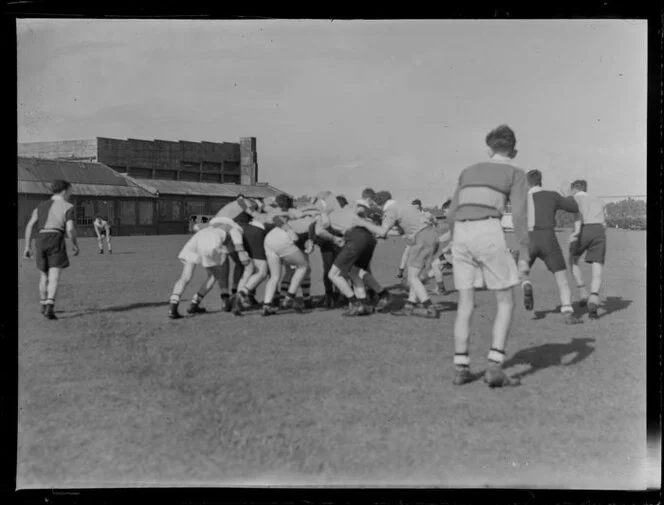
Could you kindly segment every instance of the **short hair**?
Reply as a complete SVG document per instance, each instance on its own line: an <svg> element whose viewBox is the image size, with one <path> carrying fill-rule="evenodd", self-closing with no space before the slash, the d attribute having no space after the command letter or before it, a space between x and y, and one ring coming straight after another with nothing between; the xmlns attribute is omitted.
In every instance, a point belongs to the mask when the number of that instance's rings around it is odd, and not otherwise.
<svg viewBox="0 0 664 505"><path fill-rule="evenodd" d="M367 188L362 191L361 198L364 199L374 199L376 196L376 192L371 188Z"/></svg>
<svg viewBox="0 0 664 505"><path fill-rule="evenodd" d="M93 219L102 219L104 218L100 215L95 215L95 218Z"/></svg>
<svg viewBox="0 0 664 505"><path fill-rule="evenodd" d="M586 180L582 180L578 179L571 183L571 188L574 189L581 191L587 191L587 182Z"/></svg>
<svg viewBox="0 0 664 505"><path fill-rule="evenodd" d="M497 153L504 153L510 155L514 153L516 144L516 139L514 131L508 125L500 125L487 134L485 141L486 141L487 146Z"/></svg>
<svg viewBox="0 0 664 505"><path fill-rule="evenodd" d="M422 206L422 204L421 200L417 199L416 199L412 201L412 205L417 205Z"/></svg>
<svg viewBox="0 0 664 505"><path fill-rule="evenodd" d="M348 201L346 197L342 195L337 195L339 196L336 196L337 201L342 208L348 205Z"/></svg>
<svg viewBox="0 0 664 505"><path fill-rule="evenodd" d="M51 185L52 193L55 194L59 194L71 188L71 183L65 180L55 180Z"/></svg>
<svg viewBox="0 0 664 505"><path fill-rule="evenodd" d="M536 186L541 186L542 184L542 172L536 169L532 170L528 171L526 175L527 179L529 185L533 187Z"/></svg>
<svg viewBox="0 0 664 505"><path fill-rule="evenodd" d="M290 209L294 207L294 202L293 198L285 194L280 194L275 198L275 202L278 207L285 210Z"/></svg>

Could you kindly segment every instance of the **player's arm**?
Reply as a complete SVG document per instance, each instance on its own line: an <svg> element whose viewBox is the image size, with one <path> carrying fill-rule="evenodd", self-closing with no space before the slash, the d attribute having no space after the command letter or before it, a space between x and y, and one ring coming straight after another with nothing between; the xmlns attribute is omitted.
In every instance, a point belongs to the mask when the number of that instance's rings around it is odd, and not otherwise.
<svg viewBox="0 0 664 505"><path fill-rule="evenodd" d="M380 238L385 238L394 226L396 221L395 217L390 213L385 213L381 226L376 225L369 221L359 217L360 216L356 217L354 221L354 225L358 226L363 227L374 234Z"/></svg>
<svg viewBox="0 0 664 505"><path fill-rule="evenodd" d="M37 209L34 209L30 219L26 225L25 234L25 238L24 257L29 258L30 256L32 236L34 227L38 220L38 214Z"/></svg>
<svg viewBox="0 0 664 505"><path fill-rule="evenodd" d="M77 256L79 253L79 248L77 239L77 235L74 223L74 210L73 205L67 212L65 217L66 225L66 230L68 238L71 240L73 249L74 256Z"/></svg>
<svg viewBox="0 0 664 505"><path fill-rule="evenodd" d="M451 236L453 241L454 226L455 224L455 216L458 209L459 200L459 196L461 188L461 184L463 173L462 172L459 177L457 186L454 193L448 206L447 215L447 222L449 226Z"/></svg>
<svg viewBox="0 0 664 505"><path fill-rule="evenodd" d="M559 209L575 214L579 212L579 208L577 203L573 196L564 197L558 193L556 195L556 205L557 209Z"/></svg>

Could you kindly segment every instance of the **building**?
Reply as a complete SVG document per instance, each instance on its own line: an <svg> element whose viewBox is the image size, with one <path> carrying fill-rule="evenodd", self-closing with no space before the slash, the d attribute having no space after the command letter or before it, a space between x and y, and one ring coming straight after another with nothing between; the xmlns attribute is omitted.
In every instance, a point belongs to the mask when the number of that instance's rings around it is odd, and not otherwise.
<svg viewBox="0 0 664 505"><path fill-rule="evenodd" d="M175 180L194 182L210 182L232 184L255 185L258 179L258 168L256 146L256 139L252 137L240 138L239 143L227 143L201 142L129 139L125 140L99 137L89 140L18 143L18 156L75 161L82 161L103 163L118 172L137 178Z"/></svg>
<svg viewBox="0 0 664 505"><path fill-rule="evenodd" d="M95 213L107 216L114 227L114 235L153 234L176 234L187 233L189 216L196 214L214 214L221 207L241 195L259 199L284 193L266 183L257 183L258 169L255 137L241 138L239 143L149 141L132 139L122 140L97 137L91 140L24 143L18 144L19 162L19 235L35 205L50 195L49 184L53 179L64 178L73 183L77 225L82 235L94 234L91 223ZM148 218L148 211L145 203L132 207L133 198L127 190L118 187L130 187L153 202L152 216ZM103 186L95 190L95 194L85 194L89 185Z"/></svg>
<svg viewBox="0 0 664 505"><path fill-rule="evenodd" d="M27 224L35 207L51 197L50 183L56 179L64 179L72 183L72 197L71 202L75 208L75 221L79 236L95 236L92 223L96 214L106 216L114 228L114 235L140 235L157 233L157 225L155 217L157 195L133 181L128 177L118 173L103 164L91 162L49 160L19 157L17 165L18 221L18 229L19 237L23 236Z"/></svg>

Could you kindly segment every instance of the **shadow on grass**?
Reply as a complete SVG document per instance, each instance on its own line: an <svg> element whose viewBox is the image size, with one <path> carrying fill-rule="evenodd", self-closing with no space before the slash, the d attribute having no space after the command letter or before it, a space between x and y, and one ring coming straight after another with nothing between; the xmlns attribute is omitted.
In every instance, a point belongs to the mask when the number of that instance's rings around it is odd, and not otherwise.
<svg viewBox="0 0 664 505"><path fill-rule="evenodd" d="M596 349L587 344L595 342L595 339L589 338L573 338L569 343L561 344L545 344L520 351L504 363L504 369L518 365L529 365L530 368L522 372L517 373L512 377L521 378L531 375L541 370L556 366L569 366L577 364L585 359ZM563 364L563 358L571 354L575 354L574 358L568 363Z"/></svg>
<svg viewBox="0 0 664 505"><path fill-rule="evenodd" d="M137 309L167 306L169 303L168 301L164 302L143 302L111 307L94 309L88 309L81 311L67 311L65 310L57 312L64 314L73 313L72 315L63 316L64 319L74 318L97 313L116 312L123 312Z"/></svg>
<svg viewBox="0 0 664 505"><path fill-rule="evenodd" d="M538 310L534 311L534 315L533 320L540 320L545 318L547 314L560 314L561 306L559 305L553 309L547 310ZM578 313L578 308L575 307L575 313Z"/></svg>
<svg viewBox="0 0 664 505"><path fill-rule="evenodd" d="M619 296L610 296L600 302L599 308L601 308L598 320L611 314L625 309L630 306L633 302L632 300L625 299ZM574 302L573 304L575 312L579 314L587 314L587 305L581 305L581 302Z"/></svg>

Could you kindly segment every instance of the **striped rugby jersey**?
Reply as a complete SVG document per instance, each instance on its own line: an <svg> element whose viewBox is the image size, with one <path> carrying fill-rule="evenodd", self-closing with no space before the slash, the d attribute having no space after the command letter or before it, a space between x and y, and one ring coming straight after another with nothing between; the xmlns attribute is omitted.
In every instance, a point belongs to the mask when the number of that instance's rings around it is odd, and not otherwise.
<svg viewBox="0 0 664 505"><path fill-rule="evenodd" d="M420 231L431 225L427 217L426 213L420 211L411 204L407 204L393 200L389 200L385 204L383 210L383 219L382 226L388 230L397 225L402 229L406 237L412 238Z"/></svg>
<svg viewBox="0 0 664 505"><path fill-rule="evenodd" d="M529 241L527 213L528 187L525 171L513 165L511 159L496 154L489 161L477 163L466 168L460 174L457 187L448 211L448 222L453 230L456 221L485 219L492 217L500 219L508 201L511 202L515 236L520 246L520 250L524 258L528 258L528 245Z"/></svg>
<svg viewBox="0 0 664 505"><path fill-rule="evenodd" d="M36 213L37 219L37 231L55 231L66 232L66 222L74 220L74 206L59 195L53 195L51 199L39 205L33 212L33 217Z"/></svg>

